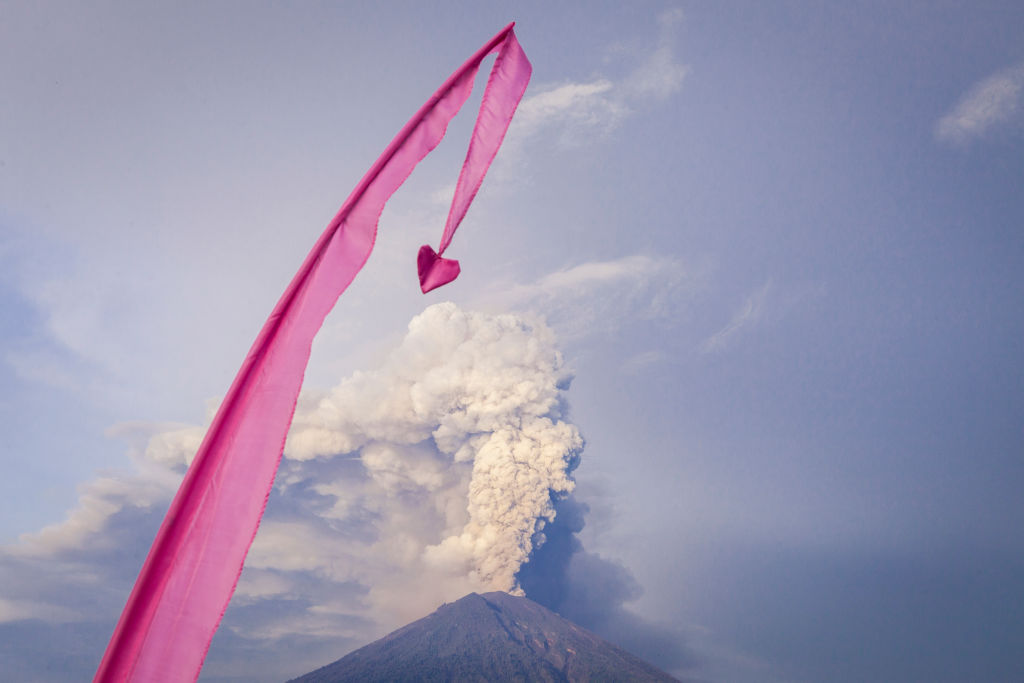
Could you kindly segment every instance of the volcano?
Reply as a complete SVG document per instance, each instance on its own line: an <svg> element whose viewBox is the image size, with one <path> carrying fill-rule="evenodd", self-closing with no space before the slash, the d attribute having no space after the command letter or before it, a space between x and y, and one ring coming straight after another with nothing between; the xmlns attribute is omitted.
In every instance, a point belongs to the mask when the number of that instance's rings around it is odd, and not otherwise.
<svg viewBox="0 0 1024 683"><path fill-rule="evenodd" d="M677 679L528 599L499 592L482 594L472 593L453 603L443 605L430 615L409 624L329 665L295 679L289 683L323 683L403 681L647 681L669 682Z"/></svg>

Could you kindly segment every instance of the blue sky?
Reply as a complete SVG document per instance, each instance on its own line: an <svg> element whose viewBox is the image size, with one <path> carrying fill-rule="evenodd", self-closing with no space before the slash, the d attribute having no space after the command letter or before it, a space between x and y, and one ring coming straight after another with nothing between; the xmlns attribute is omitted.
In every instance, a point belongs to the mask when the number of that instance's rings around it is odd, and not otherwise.
<svg viewBox="0 0 1024 683"><path fill-rule="evenodd" d="M511 18L534 67L533 82L498 160L448 254L463 262L460 280L424 298L415 280L415 249L438 239L473 117L471 104L384 212L376 252L320 332L295 432L245 575L209 657L204 680L281 680L315 668L462 593L514 579L531 595L684 678L712 681L1009 681L1024 678L1024 611L1022 334L1024 330L1024 8L1018 3L528 3L483 4L226 3L6 5L0 35L0 420L5 434L0 485L0 667L24 680L63 681L90 677L189 454L267 313L323 227L390 138L454 68ZM479 443L510 428L506 443L531 443L554 464L532 491L576 489L556 506L544 546L520 534L478 556L459 549L483 514L470 484L488 452ZM549 513L543 496L519 508L511 530ZM436 434L441 426L477 455L461 461ZM449 413L438 396L467 396L464 413Z"/></svg>

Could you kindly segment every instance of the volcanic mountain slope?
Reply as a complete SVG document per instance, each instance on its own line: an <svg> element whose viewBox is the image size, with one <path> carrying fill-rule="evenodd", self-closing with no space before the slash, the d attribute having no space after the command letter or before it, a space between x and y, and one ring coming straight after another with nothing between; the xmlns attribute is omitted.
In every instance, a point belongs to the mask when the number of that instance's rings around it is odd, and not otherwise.
<svg viewBox="0 0 1024 683"><path fill-rule="evenodd" d="M290 683L313 683L434 681L676 681L671 676L530 600L500 592L481 594L472 593L451 604L446 604L428 616L405 626L325 667L295 679Z"/></svg>

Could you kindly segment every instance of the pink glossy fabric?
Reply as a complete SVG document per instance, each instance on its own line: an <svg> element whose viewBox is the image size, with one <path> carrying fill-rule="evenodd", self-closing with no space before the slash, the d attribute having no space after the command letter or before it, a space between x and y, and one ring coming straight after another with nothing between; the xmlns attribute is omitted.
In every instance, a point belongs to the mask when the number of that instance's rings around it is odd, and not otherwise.
<svg viewBox="0 0 1024 683"><path fill-rule="evenodd" d="M458 69L404 127L353 191L313 248L261 330L223 402L163 522L115 630L94 681L192 682L197 678L213 636L232 595L269 496L308 361L312 341L335 302L369 258L383 206L421 160L440 142L450 121L468 98L483 58L497 51L439 250L447 248L500 145L530 77L531 67L509 24ZM430 256L417 260L424 293L458 275L458 262Z"/></svg>

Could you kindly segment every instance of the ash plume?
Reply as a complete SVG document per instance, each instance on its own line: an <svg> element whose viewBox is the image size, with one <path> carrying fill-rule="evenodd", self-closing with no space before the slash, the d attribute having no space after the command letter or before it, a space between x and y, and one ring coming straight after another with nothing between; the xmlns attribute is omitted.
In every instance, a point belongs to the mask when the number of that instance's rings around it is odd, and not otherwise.
<svg viewBox="0 0 1024 683"><path fill-rule="evenodd" d="M600 610L606 596L591 591L577 539L584 510L571 497L584 440L567 416L565 393L572 378L545 323L521 316L475 313L447 303L429 307L410 322L407 335L375 370L356 372L328 391L303 391L269 503L234 597L211 648L205 670L210 680L280 680L337 657L339 650L357 647L468 593L500 590L533 596L538 590L537 569L548 566L550 603L566 613ZM18 546L0 550L0 569L5 577L8 620L27 618L53 622L52 633L101 641L108 635L172 494L204 431L202 426L133 423L113 431L134 442L135 472L109 473L83 489L83 497L66 522L22 539ZM600 614L612 620L622 616L621 602L634 596L617 590L618 574L612 580L614 605ZM270 654L283 645L297 655L289 671ZM25 568L29 561L53 580L43 581ZM93 549L121 548L118 554ZM64 599L68 593L91 599ZM47 587L63 586L59 596Z"/></svg>
<svg viewBox="0 0 1024 683"><path fill-rule="evenodd" d="M285 450L286 458L297 462L357 454L369 480L366 485L379 500L396 502L429 499L436 524L404 538L407 552L415 551L425 571L465 577L470 584L490 590L518 591L515 575L532 550L535 533L556 516L552 501L573 491L571 473L583 444L577 429L563 419L561 393L571 380L549 330L539 323L532 325L513 315L491 316L459 310L453 303L433 305L412 321L405 340L380 369L354 375L298 412ZM343 502L352 492L351 481L345 486L318 485L318 492Z"/></svg>

